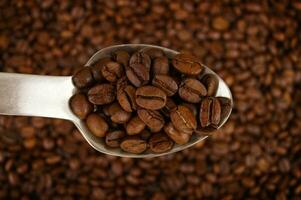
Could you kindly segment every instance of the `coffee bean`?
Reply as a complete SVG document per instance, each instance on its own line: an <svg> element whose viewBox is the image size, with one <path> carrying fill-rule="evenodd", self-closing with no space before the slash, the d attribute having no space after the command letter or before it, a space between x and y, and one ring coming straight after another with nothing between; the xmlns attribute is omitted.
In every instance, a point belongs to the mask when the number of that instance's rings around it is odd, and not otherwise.
<svg viewBox="0 0 301 200"><path fill-rule="evenodd" d="M85 119L88 115L90 113L93 111L93 105L89 102L87 98L84 94L79 93L74 95L70 98L70 107L72 111L75 115L81 119Z"/></svg>
<svg viewBox="0 0 301 200"><path fill-rule="evenodd" d="M210 98L206 98L204 99L203 99L201 103L199 115L200 115L200 123L202 127L206 127L210 125L210 117L211 107L212 99Z"/></svg>
<svg viewBox="0 0 301 200"><path fill-rule="evenodd" d="M155 75L159 75L159 74L163 75L167 75L169 71L169 61L167 57L158 57L153 60L152 70L152 74Z"/></svg>
<svg viewBox="0 0 301 200"><path fill-rule="evenodd" d="M184 100L191 103L199 103L202 97L207 95L207 91L204 85L199 81L196 79L188 78L183 81L182 82L179 89L179 96Z"/></svg>
<svg viewBox="0 0 301 200"><path fill-rule="evenodd" d="M232 108L231 101L230 99L223 97L216 97L219 101L221 105L221 107L220 122L222 123L230 113Z"/></svg>
<svg viewBox="0 0 301 200"><path fill-rule="evenodd" d="M118 102L113 102L115 103L105 105L103 108L103 112L106 116L110 116L110 117L116 113L117 112L121 110L122 109Z"/></svg>
<svg viewBox="0 0 301 200"><path fill-rule="evenodd" d="M110 84L100 84L91 88L88 92L88 98L90 102L96 105L102 105L112 103L115 99L116 94L114 86Z"/></svg>
<svg viewBox="0 0 301 200"><path fill-rule="evenodd" d="M129 136L125 138L120 145L120 146L122 150L130 153L139 154L143 152L147 149L147 142L144 140L143 140L136 136Z"/></svg>
<svg viewBox="0 0 301 200"><path fill-rule="evenodd" d="M168 124L164 126L164 130L167 135L176 143L182 145L188 143L189 140L191 136L191 134L183 133L179 131L175 128L171 122L168 123Z"/></svg>
<svg viewBox="0 0 301 200"><path fill-rule="evenodd" d="M204 70L204 68L197 57L191 54L185 53L182 53L178 54L173 58L172 63L175 68L182 73L189 75L197 75L201 74Z"/></svg>
<svg viewBox="0 0 301 200"><path fill-rule="evenodd" d="M117 62L109 61L104 64L101 70L103 76L107 81L112 82L116 82L123 74L123 69L121 65Z"/></svg>
<svg viewBox="0 0 301 200"><path fill-rule="evenodd" d="M149 143L151 151L155 153L161 153L169 151L173 147L173 143L172 140L167 137L166 134L160 133L156 133L151 136Z"/></svg>
<svg viewBox="0 0 301 200"><path fill-rule="evenodd" d="M152 85L153 85L159 88L165 92L167 96L172 96L176 93L178 89L178 85L177 84L173 79L172 77L165 75L155 75L152 81Z"/></svg>
<svg viewBox="0 0 301 200"><path fill-rule="evenodd" d="M134 116L127 124L126 127L126 131L128 135L133 135L138 134L145 128L145 124L138 116Z"/></svg>
<svg viewBox="0 0 301 200"><path fill-rule="evenodd" d="M88 128L95 136L100 137L104 137L109 128L109 127L106 121L99 115L95 113L93 113L89 115L86 120L86 124Z"/></svg>
<svg viewBox="0 0 301 200"><path fill-rule="evenodd" d="M196 105L191 103L185 103L181 104L181 105L185 106L190 109L193 113L193 114L196 118L198 114L198 109Z"/></svg>
<svg viewBox="0 0 301 200"><path fill-rule="evenodd" d="M111 116L111 120L115 123L119 124L123 124L130 120L131 116L131 113L127 112L122 109L120 109Z"/></svg>
<svg viewBox="0 0 301 200"><path fill-rule="evenodd" d="M132 86L127 83L126 78L127 77L122 77L117 83L117 99L119 103L124 110L128 112L133 112L137 108L136 104L135 95L136 89Z"/></svg>
<svg viewBox="0 0 301 200"><path fill-rule="evenodd" d="M148 57L149 55L151 59L154 59L159 57L163 57L165 55L163 51L161 49L157 48L150 47L146 47L140 50L140 51L148 55Z"/></svg>
<svg viewBox="0 0 301 200"><path fill-rule="evenodd" d="M124 50L116 50L118 51L114 52L113 56L116 62L120 63L121 64L125 67L128 66L129 62L130 56L128 52Z"/></svg>
<svg viewBox="0 0 301 200"><path fill-rule="evenodd" d="M139 87L148 83L150 78L149 72L150 72L151 59L150 58L147 54L140 52L136 52L131 56L128 67L126 67L126 73L127 77L131 83L137 87Z"/></svg>
<svg viewBox="0 0 301 200"><path fill-rule="evenodd" d="M104 57L106 58L103 58L94 63L91 67L92 74L94 79L99 82L103 81L104 79L104 78L101 71L102 71L103 66L108 62L109 62L112 60L108 57Z"/></svg>
<svg viewBox="0 0 301 200"><path fill-rule="evenodd" d="M84 67L75 74L72 78L73 84L78 88L82 89L88 87L92 85L94 80L92 74L91 69L88 67Z"/></svg>
<svg viewBox="0 0 301 200"><path fill-rule="evenodd" d="M217 92L218 84L219 84L218 80L216 76L212 74L206 74L201 80L202 82L205 86L207 90L207 95L210 96L215 96L216 92Z"/></svg>
<svg viewBox="0 0 301 200"><path fill-rule="evenodd" d="M123 139L126 135L127 134L123 131L119 130L120 131L113 131L106 134L105 141L106 145L108 145L110 147L115 148L119 147Z"/></svg>
<svg viewBox="0 0 301 200"><path fill-rule="evenodd" d="M211 124L215 127L217 127L219 123L221 118L220 119L221 115L221 106L219 100L217 98L213 98L212 100L211 109L211 120L210 118Z"/></svg>
<svg viewBox="0 0 301 200"><path fill-rule="evenodd" d="M150 128L151 132L158 132L163 128L164 124L164 119L162 115L157 111L143 109L139 109L137 112L140 119Z"/></svg>
<svg viewBox="0 0 301 200"><path fill-rule="evenodd" d="M182 132L187 133L192 133L196 128L197 124L196 119L191 110L185 106L179 105L178 107L171 112L170 117L172 122L176 129L177 129Z"/></svg>
<svg viewBox="0 0 301 200"><path fill-rule="evenodd" d="M136 98L136 102L138 106L148 109L152 110L156 110L160 109L164 107L166 103L166 94L160 89L156 87L152 86L144 86L137 89L135 94Z"/></svg>
<svg viewBox="0 0 301 200"><path fill-rule="evenodd" d="M161 110L162 113L167 117L171 116L170 115L170 112L177 107L177 106L173 100L171 99L173 98L167 98L166 104L165 105Z"/></svg>

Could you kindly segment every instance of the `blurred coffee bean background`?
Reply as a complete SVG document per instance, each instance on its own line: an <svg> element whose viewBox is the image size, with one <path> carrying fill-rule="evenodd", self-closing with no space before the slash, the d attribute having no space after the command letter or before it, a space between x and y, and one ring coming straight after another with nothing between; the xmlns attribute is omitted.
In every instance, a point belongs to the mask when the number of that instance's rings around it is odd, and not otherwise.
<svg viewBox="0 0 301 200"><path fill-rule="evenodd" d="M71 122L55 119L0 116L0 199L135 199L150 199L154 200L175 199L279 199L301 199L301 58L300 33L301 1L251 1L229 0L219 1L181 0L154 1L110 0L63 1L55 0L0 0L0 70L6 72L48 75L71 75L77 69L83 66L90 56L99 49L110 45L128 43L143 43L159 45L181 51L191 51L201 58L202 62L212 68L225 80L232 90L235 104L233 112L229 120L223 128L204 141L187 150L167 156L150 159L132 159L107 156L92 149Z"/></svg>

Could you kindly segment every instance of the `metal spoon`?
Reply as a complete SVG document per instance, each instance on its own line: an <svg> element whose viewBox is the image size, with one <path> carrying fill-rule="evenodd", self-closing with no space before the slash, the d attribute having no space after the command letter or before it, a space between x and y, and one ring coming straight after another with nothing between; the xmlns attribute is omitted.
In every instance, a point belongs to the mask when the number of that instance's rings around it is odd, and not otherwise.
<svg viewBox="0 0 301 200"><path fill-rule="evenodd" d="M208 135L202 136L193 135L189 143L182 145L175 145L171 151L159 154L154 154L150 152L146 152L138 155L125 152L119 149L108 148L104 143L103 140L96 137L86 128L85 124L72 113L69 107L69 100L76 90L71 80L71 76L57 76L31 75L11 73L0 73L0 114L8 115L34 116L65 119L72 121L80 131L88 143L95 149L103 153L116 156L141 158L144 157L155 157L170 154L187 148L208 137ZM89 66L98 60L109 55L118 49L128 50L132 51L146 47L154 47L162 49L168 57L172 57L179 52L159 46L140 44L126 44L122 45L118 45L105 48L98 51L89 59L85 66ZM219 80L219 85L216 96L226 97L231 100L231 105L233 105L232 95L226 83L217 75ZM205 66L205 74L209 73L216 74L210 69ZM230 115L232 107L228 115L220 125L219 128L226 122Z"/></svg>

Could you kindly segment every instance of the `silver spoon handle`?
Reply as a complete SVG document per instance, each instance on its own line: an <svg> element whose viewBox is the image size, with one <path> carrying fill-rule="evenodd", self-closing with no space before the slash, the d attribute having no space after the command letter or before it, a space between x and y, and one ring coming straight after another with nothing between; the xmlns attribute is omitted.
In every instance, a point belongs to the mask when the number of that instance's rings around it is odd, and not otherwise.
<svg viewBox="0 0 301 200"><path fill-rule="evenodd" d="M70 76L54 76L32 75L9 73L0 73L0 114L7 115L37 116L43 117L58 118L72 120L74 116L69 108L68 101L72 94L73 86Z"/></svg>

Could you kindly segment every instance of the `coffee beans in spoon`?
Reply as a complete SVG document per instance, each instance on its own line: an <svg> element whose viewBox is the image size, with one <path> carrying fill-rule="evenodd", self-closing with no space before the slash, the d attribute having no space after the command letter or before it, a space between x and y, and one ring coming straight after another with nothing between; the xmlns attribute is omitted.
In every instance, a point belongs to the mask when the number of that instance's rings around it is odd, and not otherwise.
<svg viewBox="0 0 301 200"><path fill-rule="evenodd" d="M109 56L100 59L89 67L82 68L73 76L72 80L78 91L70 98L70 108L79 119L85 122L87 127L96 138L102 139L108 148L117 148L128 153L137 154L148 152L155 153L162 153L170 151L174 146L187 144L192 137L197 137L196 131L211 131L217 129L231 111L231 103L230 99L215 96L218 88L218 78L213 74L204 74L205 69L196 56L186 53L180 53L173 57L167 57L161 49L150 47L141 49L127 51L121 48Z"/></svg>

